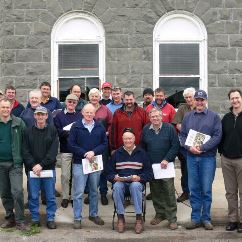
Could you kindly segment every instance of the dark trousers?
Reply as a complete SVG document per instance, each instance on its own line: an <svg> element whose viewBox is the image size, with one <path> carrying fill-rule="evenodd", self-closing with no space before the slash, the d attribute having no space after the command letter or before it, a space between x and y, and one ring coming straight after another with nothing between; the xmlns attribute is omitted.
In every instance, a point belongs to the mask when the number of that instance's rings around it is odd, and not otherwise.
<svg viewBox="0 0 242 242"><path fill-rule="evenodd" d="M187 151L182 147L181 147L179 152L178 155L178 159L180 160L181 172L181 185L183 192L188 193L189 193L188 180L187 162Z"/></svg>
<svg viewBox="0 0 242 242"><path fill-rule="evenodd" d="M6 214L5 219L10 220L16 219L17 222L20 222L24 220L24 205L23 184L23 171L22 167L14 167L13 162L1 162L0 165L0 194L3 206L5 210ZM13 210L15 210L15 215L13 211Z"/></svg>

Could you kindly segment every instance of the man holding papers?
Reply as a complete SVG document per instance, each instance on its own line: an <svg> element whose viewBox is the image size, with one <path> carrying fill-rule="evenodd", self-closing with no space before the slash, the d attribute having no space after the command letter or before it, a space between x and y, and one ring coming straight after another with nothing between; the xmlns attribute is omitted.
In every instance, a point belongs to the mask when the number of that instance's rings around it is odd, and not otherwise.
<svg viewBox="0 0 242 242"><path fill-rule="evenodd" d="M55 218L56 207L55 192L55 168L56 158L58 151L58 135L56 129L53 125L47 125L46 121L48 117L48 110L44 107L40 106L35 109L34 116L36 120L36 124L29 128L25 130L24 134L23 151L23 155L25 166L26 171L28 175L28 190L29 194L28 199L29 209L31 213L32 219L32 224L35 225L40 226L39 203L39 192L42 187L44 191L46 196L46 203L47 225L48 229L56 229Z"/></svg>
<svg viewBox="0 0 242 242"><path fill-rule="evenodd" d="M103 225L104 221L98 216L98 194L97 190L99 182L101 172L100 170L93 172L89 174L84 174L82 161L84 158L88 159L92 164L94 156L101 155L107 148L108 143L105 130L102 124L99 123L94 120L95 114L95 107L91 104L87 104L83 107L82 112L83 118L74 123L71 128L68 140L68 145L69 149L73 154L73 195L74 229L81 229L82 209L82 205L83 195L87 179L89 177L89 220L93 221L96 225Z"/></svg>
<svg viewBox="0 0 242 242"><path fill-rule="evenodd" d="M135 142L135 137L134 132L132 128L127 128L123 130L123 135L122 137L124 145L119 148L112 156L110 162L107 173L108 173L107 179L113 184L113 197L114 201L117 211L118 216L117 227L117 231L120 233L124 232L125 228L124 207L124 197L126 190L128 190L134 203L135 211L136 215L135 232L140 235L144 228L142 216L142 192L144 188L145 182L152 180L152 172L149 159L145 151L139 147L136 147Z"/></svg>
<svg viewBox="0 0 242 242"><path fill-rule="evenodd" d="M54 119L54 123L58 133L59 137L60 144L61 166L61 174L62 196L62 200L61 205L64 209L68 206L69 200L69 196L71 172L72 153L69 150L67 146L67 139L69 135L71 126L72 124L82 117L80 112L76 112L75 110L78 102L78 98L77 96L73 94L69 94L66 98L65 105L65 109L58 113Z"/></svg>
<svg viewBox="0 0 242 242"><path fill-rule="evenodd" d="M152 195L152 199L153 203L156 213L155 217L151 221L151 225L157 225L163 220L167 219L169 222L169 228L173 230L177 229L177 219L176 215L177 209L175 193L174 180L174 164L172 167L171 163L175 161L174 160L179 150L179 142L177 134L175 128L171 124L162 122L162 111L159 109L152 109L149 113L151 124L146 125L143 130L141 138L141 143L147 152L151 160L153 170L155 175L159 169L161 174L161 170L165 169L169 169L168 175L163 176L158 174L150 183L150 187ZM173 172L173 176L171 175Z"/></svg>
<svg viewBox="0 0 242 242"><path fill-rule="evenodd" d="M216 167L216 155L217 147L221 139L222 131L220 118L217 114L207 109L207 93L203 90L196 91L194 96L195 100L195 109L192 111L186 114L183 120L180 134L182 146L188 150L187 157L188 183L190 194L190 203L192 207L191 222L187 224L186 229L194 229L203 225L206 230L212 230L213 228L211 221L210 211L212 199L212 185L214 178Z"/></svg>

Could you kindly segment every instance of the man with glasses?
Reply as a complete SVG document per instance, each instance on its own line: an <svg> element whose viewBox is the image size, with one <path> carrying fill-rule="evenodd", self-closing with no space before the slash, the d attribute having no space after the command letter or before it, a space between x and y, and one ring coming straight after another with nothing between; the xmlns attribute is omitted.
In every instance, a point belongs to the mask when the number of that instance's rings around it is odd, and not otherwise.
<svg viewBox="0 0 242 242"><path fill-rule="evenodd" d="M78 98L77 96L73 94L69 94L66 98L65 105L65 109L58 113L54 119L54 123L56 127L59 137L60 146L61 164L61 174L62 196L62 200L61 205L64 209L68 206L69 200L70 182L71 176L71 164L73 155L70 151L67 145L67 140L70 132L70 128L66 128L81 118L81 113L75 111L78 102Z"/></svg>

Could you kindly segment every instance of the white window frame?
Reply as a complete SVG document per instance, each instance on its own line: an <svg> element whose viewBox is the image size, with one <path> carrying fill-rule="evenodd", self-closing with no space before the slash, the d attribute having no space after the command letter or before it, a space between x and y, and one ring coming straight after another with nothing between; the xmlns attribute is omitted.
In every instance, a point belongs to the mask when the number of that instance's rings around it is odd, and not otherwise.
<svg viewBox="0 0 242 242"><path fill-rule="evenodd" d="M159 19L154 28L153 35L153 87L154 89L159 87L159 45L163 43L175 43L179 44L184 43L192 43L199 44L199 77L200 75L199 84L199 88L207 91L208 84L207 69L207 32L205 27L202 21L196 16L188 12L184 11L173 11L166 14ZM188 77L188 75L184 75L180 76L177 75L176 77ZM197 75L190 75L190 77L197 77Z"/></svg>
<svg viewBox="0 0 242 242"><path fill-rule="evenodd" d="M91 14L78 11L73 11L66 14L60 17L54 25L52 30L51 37L51 84L52 88L51 95L59 98L58 70L58 50L59 44L99 44L99 78L103 83L105 80L105 32L102 24L97 17ZM78 24L83 26L82 28L78 28ZM89 32L91 28L94 31Z"/></svg>

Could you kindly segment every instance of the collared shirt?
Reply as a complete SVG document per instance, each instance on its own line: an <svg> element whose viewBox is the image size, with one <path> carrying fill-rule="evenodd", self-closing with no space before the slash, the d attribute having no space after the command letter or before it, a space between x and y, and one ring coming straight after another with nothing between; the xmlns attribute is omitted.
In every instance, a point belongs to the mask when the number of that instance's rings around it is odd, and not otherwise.
<svg viewBox="0 0 242 242"><path fill-rule="evenodd" d="M129 154L130 156L135 149L136 148L135 144L132 150L130 150L126 149L124 145L123 147L125 151L126 150Z"/></svg>
<svg viewBox="0 0 242 242"><path fill-rule="evenodd" d="M68 112L67 108L64 109L64 114L71 113L76 113L75 109L73 112Z"/></svg>
<svg viewBox="0 0 242 242"><path fill-rule="evenodd" d="M149 128L149 129L153 129L157 135L158 134L159 134L160 131L162 126L162 122L160 126L158 129L155 129L152 123Z"/></svg>
<svg viewBox="0 0 242 242"><path fill-rule="evenodd" d="M94 120L91 122L93 123L87 124L84 119L82 119L82 124L83 122L84 127L88 129L88 130L90 134L93 128L94 128L94 124L95 124Z"/></svg>

